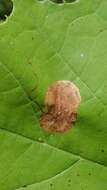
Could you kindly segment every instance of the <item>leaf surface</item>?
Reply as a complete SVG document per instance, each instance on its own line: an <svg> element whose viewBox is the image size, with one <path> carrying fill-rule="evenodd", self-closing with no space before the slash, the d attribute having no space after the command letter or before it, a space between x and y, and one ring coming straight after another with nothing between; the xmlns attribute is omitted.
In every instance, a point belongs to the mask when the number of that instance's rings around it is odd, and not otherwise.
<svg viewBox="0 0 107 190"><path fill-rule="evenodd" d="M107 190L107 129L106 125L107 121L107 59L107 41L107 4L106 0L90 0L88 1L82 0L72 3L65 3L61 5L56 4L49 1L43 1L41 2L32 0L20 1L13 0L14 8L12 15L4 22L0 24L0 115L0 169L0 189L5 190L9 189L12 190L25 188L29 190L40 189L52 189L57 190L62 189L67 190L73 188L79 190L100 190L103 186L103 190ZM43 108L44 104L44 99L47 88L51 84L57 80L72 80L80 89L82 100L78 113L78 118L76 123L71 130L64 134L51 134L42 130L39 123L40 115L40 107Z"/></svg>

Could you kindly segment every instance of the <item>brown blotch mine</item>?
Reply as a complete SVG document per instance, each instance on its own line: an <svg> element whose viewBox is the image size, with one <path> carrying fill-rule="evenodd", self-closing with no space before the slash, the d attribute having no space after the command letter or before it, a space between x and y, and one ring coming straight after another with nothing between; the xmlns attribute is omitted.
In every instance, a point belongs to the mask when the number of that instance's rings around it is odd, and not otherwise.
<svg viewBox="0 0 107 190"><path fill-rule="evenodd" d="M40 121L41 127L45 129L46 131L51 132L56 132L63 133L67 131L72 127L72 123L76 121L77 115L77 109L81 101L81 98L79 90L72 82L63 80L62 81L58 81L54 84L48 88L45 99L45 111L42 113Z"/></svg>

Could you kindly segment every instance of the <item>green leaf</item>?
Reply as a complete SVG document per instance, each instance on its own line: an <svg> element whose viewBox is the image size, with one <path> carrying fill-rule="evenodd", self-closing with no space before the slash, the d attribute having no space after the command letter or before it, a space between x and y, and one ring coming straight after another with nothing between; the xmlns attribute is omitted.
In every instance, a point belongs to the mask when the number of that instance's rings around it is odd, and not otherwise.
<svg viewBox="0 0 107 190"><path fill-rule="evenodd" d="M44 181L40 183L36 183L27 187L26 190L39 190L43 189L46 190L50 189L48 190L54 189L52 190L60 189L67 190L74 189L78 190L79 189L84 189L91 190L92 188L95 190L99 190L103 187L104 190L106 190L107 186L107 169L104 167L98 166L97 164L93 164L93 163L89 161L80 160L78 161L66 170L55 176L50 179ZM23 190L26 188L20 188L17 190Z"/></svg>
<svg viewBox="0 0 107 190"><path fill-rule="evenodd" d="M1 141L0 150L1 155L0 158L0 188L4 190L9 189L14 189L37 182L51 178L61 172L65 170L74 164L79 160L79 158L73 155L54 148L44 143L45 144L38 143L34 141L28 139L5 131L4 130L0 130L0 143ZM63 159L60 158L62 157Z"/></svg>
<svg viewBox="0 0 107 190"><path fill-rule="evenodd" d="M47 1L28 0L24 1L20 0L13 0L14 7L13 12L6 22L0 24L0 115L0 190L8 190L23 189L30 190L45 190L52 189L57 190L62 189L93 190L107 189L107 123L107 53L106 55L107 47L107 4L106 0L88 0L81 0L71 3L65 3L60 5ZM72 80L80 89L82 100L78 113L78 118L75 126L65 134L50 134L41 129L39 123L41 111L44 105L44 98L48 86L57 80L65 80Z"/></svg>

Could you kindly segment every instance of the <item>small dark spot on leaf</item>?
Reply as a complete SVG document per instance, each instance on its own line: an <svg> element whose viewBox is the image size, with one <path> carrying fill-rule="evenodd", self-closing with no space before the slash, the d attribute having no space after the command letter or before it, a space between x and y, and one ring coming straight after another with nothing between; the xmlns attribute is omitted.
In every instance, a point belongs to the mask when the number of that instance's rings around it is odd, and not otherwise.
<svg viewBox="0 0 107 190"><path fill-rule="evenodd" d="M28 64L32 64L32 63L29 59Z"/></svg>
<svg viewBox="0 0 107 190"><path fill-rule="evenodd" d="M71 181L71 179L68 179L69 184Z"/></svg>
<svg viewBox="0 0 107 190"><path fill-rule="evenodd" d="M91 173L89 171L88 175L91 176Z"/></svg>
<svg viewBox="0 0 107 190"><path fill-rule="evenodd" d="M53 185L51 182L50 184L51 188Z"/></svg>
<svg viewBox="0 0 107 190"><path fill-rule="evenodd" d="M80 176L79 172L77 175L78 176Z"/></svg>
<svg viewBox="0 0 107 190"><path fill-rule="evenodd" d="M101 152L104 152L104 149L102 149Z"/></svg>
<svg viewBox="0 0 107 190"><path fill-rule="evenodd" d="M32 91L36 90L37 86L35 86L35 87L30 90Z"/></svg>
<svg viewBox="0 0 107 190"><path fill-rule="evenodd" d="M99 128L98 132L102 132L101 128L100 130Z"/></svg>
<svg viewBox="0 0 107 190"><path fill-rule="evenodd" d="M102 32L103 30L104 29L100 29L99 32Z"/></svg>
<svg viewBox="0 0 107 190"><path fill-rule="evenodd" d="M23 188L27 187L27 185L23 185Z"/></svg>
<svg viewBox="0 0 107 190"><path fill-rule="evenodd" d="M34 40L34 37L32 37L32 40Z"/></svg>
<svg viewBox="0 0 107 190"><path fill-rule="evenodd" d="M71 179L68 179L68 186L71 186Z"/></svg>

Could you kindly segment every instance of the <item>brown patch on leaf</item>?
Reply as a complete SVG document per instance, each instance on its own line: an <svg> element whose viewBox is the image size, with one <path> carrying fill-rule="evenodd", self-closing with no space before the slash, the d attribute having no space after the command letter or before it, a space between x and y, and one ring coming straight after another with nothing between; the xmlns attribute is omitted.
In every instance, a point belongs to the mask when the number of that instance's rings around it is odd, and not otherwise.
<svg viewBox="0 0 107 190"><path fill-rule="evenodd" d="M68 131L68 129L72 127L72 122L75 122L77 117L77 109L79 105L81 100L81 96L80 95L79 90L72 82L68 81L57 81L55 84L48 88L45 99L45 111L46 112L42 113L40 123L42 128L49 132L57 132L62 133Z"/></svg>

